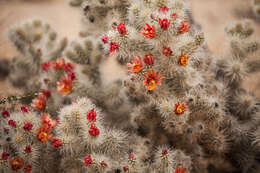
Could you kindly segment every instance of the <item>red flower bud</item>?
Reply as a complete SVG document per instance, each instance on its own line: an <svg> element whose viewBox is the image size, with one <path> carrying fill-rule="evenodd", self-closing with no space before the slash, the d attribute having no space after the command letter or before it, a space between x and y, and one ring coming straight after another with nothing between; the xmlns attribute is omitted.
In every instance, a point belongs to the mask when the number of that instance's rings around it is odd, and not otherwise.
<svg viewBox="0 0 260 173"><path fill-rule="evenodd" d="M120 23L117 27L118 32L122 35L125 35L127 32L126 28L124 23Z"/></svg>
<svg viewBox="0 0 260 173"><path fill-rule="evenodd" d="M153 65L154 63L154 58L152 54L147 54L146 56L145 54L144 63L148 65Z"/></svg>

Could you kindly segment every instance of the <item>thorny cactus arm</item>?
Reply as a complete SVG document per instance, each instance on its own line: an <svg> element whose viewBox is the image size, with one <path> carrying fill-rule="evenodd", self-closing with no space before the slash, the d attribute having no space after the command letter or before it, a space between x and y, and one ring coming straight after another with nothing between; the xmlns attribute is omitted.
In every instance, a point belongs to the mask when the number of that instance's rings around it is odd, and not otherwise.
<svg viewBox="0 0 260 173"><path fill-rule="evenodd" d="M11 82L16 86L24 87L26 89L30 89L34 88L39 89L40 84L34 83L30 83L29 80L35 77L37 78L40 74L41 64L45 61L51 60L55 60L60 57L67 44L67 39L63 39L59 40L56 33L50 26L50 25L45 23L38 19L33 19L20 24L15 25L8 30L8 35L9 39L13 42L17 49L21 54L21 56L14 58L12 64L13 72L10 76Z"/></svg>

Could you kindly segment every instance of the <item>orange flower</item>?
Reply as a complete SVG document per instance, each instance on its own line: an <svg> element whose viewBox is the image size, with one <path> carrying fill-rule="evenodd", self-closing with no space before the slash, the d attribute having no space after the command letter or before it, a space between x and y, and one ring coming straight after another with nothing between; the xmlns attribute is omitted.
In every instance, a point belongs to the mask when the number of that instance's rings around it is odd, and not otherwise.
<svg viewBox="0 0 260 173"><path fill-rule="evenodd" d="M127 64L128 68L128 71L134 73L140 73L138 72L142 71L143 64L141 59L138 55L136 58L132 58L131 60L132 64L130 63Z"/></svg>
<svg viewBox="0 0 260 173"><path fill-rule="evenodd" d="M38 110L42 110L45 109L46 103L46 97L43 95L41 95L37 97L32 100L32 104L31 105L34 109Z"/></svg>
<svg viewBox="0 0 260 173"><path fill-rule="evenodd" d="M59 93L66 95L70 93L72 89L72 79L70 77L66 78L67 77L62 77L58 83L57 81L57 86L56 88Z"/></svg>
<svg viewBox="0 0 260 173"><path fill-rule="evenodd" d="M176 169L174 173L188 173L187 169L182 167L182 165L178 165L176 168Z"/></svg>
<svg viewBox="0 0 260 173"><path fill-rule="evenodd" d="M188 62L189 57L185 54L187 53L182 53L180 57L179 58L179 64L183 66L185 66L189 63Z"/></svg>
<svg viewBox="0 0 260 173"><path fill-rule="evenodd" d="M189 31L190 27L190 26L189 22L188 24L185 18L182 22L180 27L179 28L179 33L182 34Z"/></svg>
<svg viewBox="0 0 260 173"><path fill-rule="evenodd" d="M186 102L183 102L181 105L179 101L176 105L175 103L175 113L178 115L180 115L187 111L187 109L186 111L187 106Z"/></svg>
<svg viewBox="0 0 260 173"><path fill-rule="evenodd" d="M41 116L42 122L42 124L47 126L48 128L52 129L56 127L57 123L57 121L55 119L51 118L50 117L49 113L46 113Z"/></svg>
<svg viewBox="0 0 260 173"><path fill-rule="evenodd" d="M47 128L43 126L39 128L38 128L36 133L38 140L42 142L46 142L54 136L52 134L49 134L50 130L50 129Z"/></svg>
<svg viewBox="0 0 260 173"><path fill-rule="evenodd" d="M52 65L54 69L58 70L62 70L64 68L65 64L65 60L62 58L60 58L55 61L57 62L52 62Z"/></svg>
<svg viewBox="0 0 260 173"><path fill-rule="evenodd" d="M163 76L158 73L160 72L155 73L155 71L153 70L147 70L147 73L148 74L144 75L145 79L143 82L146 86L146 87L148 90L152 90L156 89L157 85L161 85L162 83L161 79Z"/></svg>
<svg viewBox="0 0 260 173"><path fill-rule="evenodd" d="M10 159L10 163L12 170L17 171L23 167L24 166L24 162L23 162L22 158L18 157L11 157Z"/></svg>
<svg viewBox="0 0 260 173"><path fill-rule="evenodd" d="M145 30L145 32L141 32L141 35L142 33L145 37L150 38L154 38L155 36L155 28L153 25L152 27L148 24L146 24L146 27L144 26L141 27Z"/></svg>

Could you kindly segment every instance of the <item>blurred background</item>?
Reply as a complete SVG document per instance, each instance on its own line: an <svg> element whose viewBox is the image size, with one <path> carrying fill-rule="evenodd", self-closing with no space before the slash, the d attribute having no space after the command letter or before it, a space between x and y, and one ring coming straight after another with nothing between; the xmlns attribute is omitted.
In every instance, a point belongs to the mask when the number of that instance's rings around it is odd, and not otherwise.
<svg viewBox="0 0 260 173"><path fill-rule="evenodd" d="M78 8L69 6L70 0L0 0L0 60L6 59L9 60L19 53L15 49L15 48L7 38L5 32L8 28L8 27L25 19L39 17L50 23L61 37L66 36L70 41L79 38L78 33L82 27L81 16L81 12ZM210 50L217 56L221 56L225 53L226 44L224 28L227 23L246 18L252 20L255 30L254 37L260 40L260 20L254 16L252 8L252 0L187 0L190 4L194 20L201 28L205 35L206 41ZM245 81L243 85L245 89L254 93L260 98L260 73L255 73L248 77ZM11 87L6 80L0 80L0 98L9 94L19 94L20 91ZM109 66L115 66L116 63L108 62ZM4 67L0 66L0 70ZM109 68L113 70L117 68Z"/></svg>

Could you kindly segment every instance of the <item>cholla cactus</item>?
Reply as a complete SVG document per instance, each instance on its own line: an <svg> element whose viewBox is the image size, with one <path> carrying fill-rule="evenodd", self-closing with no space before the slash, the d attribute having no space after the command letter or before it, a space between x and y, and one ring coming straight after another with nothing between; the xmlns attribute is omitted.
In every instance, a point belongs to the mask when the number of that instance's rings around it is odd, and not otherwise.
<svg viewBox="0 0 260 173"><path fill-rule="evenodd" d="M255 16L259 18L260 14L260 1L258 0L252 0L252 3L253 11L255 15Z"/></svg>
<svg viewBox="0 0 260 173"><path fill-rule="evenodd" d="M120 1L84 1L83 6L88 19L93 22L91 15L101 11L101 15L106 16L109 11L116 11L120 17L116 17L116 24L110 23L97 32L100 40L96 41L97 34L90 35L82 41L72 42L64 54L40 62L43 73L38 72L43 80L40 88L44 88L32 102L31 106L37 112L29 111L27 107L22 107L22 113L10 113L6 109L2 112L1 127L1 144L0 148L2 159L0 163L2 172L12 170L31 172L80 172L117 173L121 172L130 173L195 173L232 172L255 173L259 172L259 127L260 123L259 112L259 101L253 94L242 89L241 84L246 75L260 70L259 59L253 59L258 53L259 44L256 40L252 40L253 30L248 21L234 23L226 28L228 39L228 49L226 55L222 57L215 57L205 49L204 37L202 33L196 31L188 17L189 8L184 0L144 0ZM125 68L125 77L109 82L103 82L99 68L105 58L113 58ZM99 34L104 28L110 31ZM5 128L11 126L11 132ZM15 112L15 107L9 107ZM47 157L58 159L54 161ZM31 155L26 155L29 150Z"/></svg>

